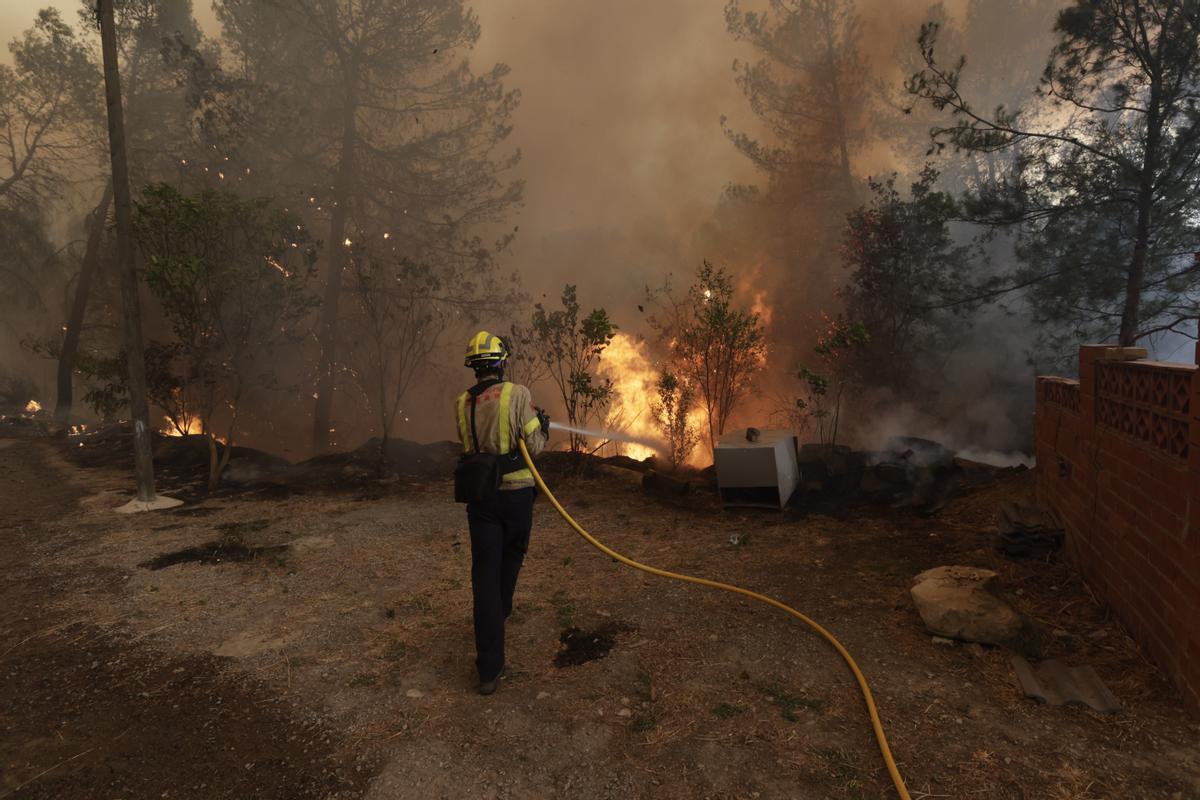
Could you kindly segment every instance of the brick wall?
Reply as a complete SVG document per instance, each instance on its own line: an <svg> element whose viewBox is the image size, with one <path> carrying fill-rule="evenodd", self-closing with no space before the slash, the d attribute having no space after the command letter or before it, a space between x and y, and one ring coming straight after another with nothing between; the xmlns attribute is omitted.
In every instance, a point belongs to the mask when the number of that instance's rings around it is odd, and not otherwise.
<svg viewBox="0 0 1200 800"><path fill-rule="evenodd" d="M1088 345L1079 349L1079 380L1038 377L1035 418L1038 500L1056 511L1067 529L1067 553L1097 596L1107 603L1179 690L1190 707L1200 712L1200 372L1196 365L1148 361L1142 349Z"/></svg>

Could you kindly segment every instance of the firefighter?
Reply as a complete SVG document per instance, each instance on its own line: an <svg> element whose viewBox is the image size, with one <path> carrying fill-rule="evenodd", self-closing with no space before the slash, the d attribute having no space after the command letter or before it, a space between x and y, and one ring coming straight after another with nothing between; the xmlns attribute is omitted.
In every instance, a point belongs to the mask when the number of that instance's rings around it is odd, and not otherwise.
<svg viewBox="0 0 1200 800"><path fill-rule="evenodd" d="M473 616L480 694L493 694L505 665L504 642L505 621L512 611L514 589L529 543L535 494L534 481L517 448L517 437L522 437L531 456L541 451L548 437L549 419L545 412L533 406L529 389L503 379L510 348L504 339L482 330L473 336L466 347L465 366L474 370L476 384L456 399L457 424L465 459L472 457L496 461L498 490L486 493L487 497L466 502L472 552Z"/></svg>

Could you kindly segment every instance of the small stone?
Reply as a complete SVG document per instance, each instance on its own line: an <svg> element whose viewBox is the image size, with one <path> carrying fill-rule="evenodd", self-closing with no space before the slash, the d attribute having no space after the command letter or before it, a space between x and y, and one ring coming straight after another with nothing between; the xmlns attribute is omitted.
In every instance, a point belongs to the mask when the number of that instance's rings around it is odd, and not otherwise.
<svg viewBox="0 0 1200 800"><path fill-rule="evenodd" d="M425 693L419 689L414 688L406 691L406 696L410 698L417 699L424 697Z"/></svg>
<svg viewBox="0 0 1200 800"><path fill-rule="evenodd" d="M629 708L623 708L616 714L620 717L628 718L633 714Z"/></svg>
<svg viewBox="0 0 1200 800"><path fill-rule="evenodd" d="M542 700L550 698L550 693L546 691L542 691L538 693L536 700Z"/></svg>
<svg viewBox="0 0 1200 800"><path fill-rule="evenodd" d="M931 642L936 645L947 647L953 647L955 643L953 639L935 635L931 637Z"/></svg>
<svg viewBox="0 0 1200 800"><path fill-rule="evenodd" d="M969 643L964 646L964 650L974 657L983 658L986 652L982 645L975 643Z"/></svg>

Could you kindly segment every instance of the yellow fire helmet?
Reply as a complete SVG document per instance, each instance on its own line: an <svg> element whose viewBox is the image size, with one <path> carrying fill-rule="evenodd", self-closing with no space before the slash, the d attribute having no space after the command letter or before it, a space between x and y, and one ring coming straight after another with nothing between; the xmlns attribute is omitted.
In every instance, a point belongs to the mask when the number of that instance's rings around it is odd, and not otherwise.
<svg viewBox="0 0 1200 800"><path fill-rule="evenodd" d="M479 331L469 341L466 348L465 366L475 368L502 363L509 357L509 350L503 338L492 334L486 331Z"/></svg>

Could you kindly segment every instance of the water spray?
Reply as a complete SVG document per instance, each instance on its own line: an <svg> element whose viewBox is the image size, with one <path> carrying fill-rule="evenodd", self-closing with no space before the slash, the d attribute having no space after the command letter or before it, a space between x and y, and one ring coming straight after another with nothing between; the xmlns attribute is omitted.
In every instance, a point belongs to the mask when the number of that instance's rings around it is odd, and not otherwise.
<svg viewBox="0 0 1200 800"><path fill-rule="evenodd" d="M662 441L653 438L634 435L622 432L595 430L562 424L552 420L549 424L550 430L571 433L591 438L613 442L623 442L637 444L650 448L658 452L662 452L664 448Z"/></svg>

